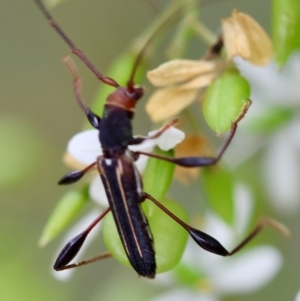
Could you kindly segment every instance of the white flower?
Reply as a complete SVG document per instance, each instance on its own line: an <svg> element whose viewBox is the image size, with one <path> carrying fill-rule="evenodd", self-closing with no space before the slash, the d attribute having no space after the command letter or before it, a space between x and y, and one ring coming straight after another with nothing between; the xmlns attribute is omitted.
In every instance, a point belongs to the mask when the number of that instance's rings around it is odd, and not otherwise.
<svg viewBox="0 0 300 301"><path fill-rule="evenodd" d="M238 159L235 152L234 160L228 156L231 165L235 161L237 165L259 150L264 150L261 166L262 177L272 205L280 212L291 213L295 213L300 207L300 172L299 168L300 162L300 142L299 138L300 128L299 112L300 96L300 52L292 54L285 66L280 71L274 62L264 67L258 67L251 64L240 59L235 60L241 73L249 82L251 86L251 97L253 104L247 115L244 125L253 126L260 117L268 116L274 108L285 109L290 114L282 124L276 129L264 135L256 136L255 138L244 135L244 137L239 136L239 154L243 154ZM285 115L281 115L284 120Z"/></svg>
<svg viewBox="0 0 300 301"><path fill-rule="evenodd" d="M296 301L300 301L300 290L299 290L296 295L295 300Z"/></svg>
<svg viewBox="0 0 300 301"><path fill-rule="evenodd" d="M98 130L89 130L76 134L70 141L67 148L68 153L78 162L84 165L88 165L94 162L98 156L102 155L102 149L98 138L99 132ZM184 133L173 127L168 128L162 135L155 139L146 140L142 143L137 145L129 146L130 151L136 151L151 152L157 144L162 150L168 150L173 148L184 139ZM91 183L90 188L90 195L92 199L101 205L107 206L107 197L101 180L98 174ZM148 158L147 156L141 155L135 163L141 174L144 171ZM158 131L153 131L148 134L149 138L154 135Z"/></svg>
<svg viewBox="0 0 300 301"><path fill-rule="evenodd" d="M278 272L282 265L282 259L281 255L277 249L271 246L266 245L249 248L250 246L243 252L236 254L231 257L224 258L201 250L194 242L190 240L183 257L181 264L192 271L200 275L197 285L183 286L178 289L180 281L172 271L158 276L156 282L172 287L175 283L177 288L150 300L152 301L187 300L210 301L215 301L220 300L222 296L229 295L250 293L259 289L269 283ZM235 222L232 228L211 212L206 214L206 222L203 231L219 240L230 252L237 244L236 234L238 233L239 241L245 236L245 231L252 214L252 201L248 190L243 185L237 185L235 195Z"/></svg>

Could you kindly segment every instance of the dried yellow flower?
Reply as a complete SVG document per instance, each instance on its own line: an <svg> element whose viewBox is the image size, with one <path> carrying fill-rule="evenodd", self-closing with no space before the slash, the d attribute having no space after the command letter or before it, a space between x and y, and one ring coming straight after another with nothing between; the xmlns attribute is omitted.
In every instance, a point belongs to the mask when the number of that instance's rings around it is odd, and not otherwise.
<svg viewBox="0 0 300 301"><path fill-rule="evenodd" d="M204 136L200 135L187 135L184 140L184 141L179 144L175 147L175 157L191 157L196 156L194 157L205 156L211 156L211 152L208 146L209 144L207 140ZM175 179L184 184L187 185L198 177L200 169L198 168L187 168L176 166L175 173Z"/></svg>
<svg viewBox="0 0 300 301"><path fill-rule="evenodd" d="M222 20L223 35L224 43L227 53L229 59L235 56L240 56L254 64L259 65L264 65L268 63L272 58L273 54L272 45L270 38L264 30L253 18L246 14L238 11L234 10L231 18L226 19Z"/></svg>
<svg viewBox="0 0 300 301"><path fill-rule="evenodd" d="M226 67L226 63L221 61L203 60L196 61L183 59L178 59L164 63L157 68L147 73L148 80L155 86L160 87L165 87L155 92L150 98L146 106L146 110L153 122L157 122L165 120L172 117L180 112L196 100L202 89L208 86L220 75L222 70ZM240 56L249 61L257 65L263 65L268 63L272 57L272 46L271 41L267 34L255 20L248 15L234 10L231 18L222 20L223 32L223 38L228 57L230 59L235 56Z"/></svg>
<svg viewBox="0 0 300 301"><path fill-rule="evenodd" d="M217 66L217 62L207 61L198 61L182 59L177 59L164 63L157 68L147 73L147 77L150 82L155 86L160 87L168 85L175 84L189 80L195 77L199 78L201 75L206 76L207 74L215 71Z"/></svg>
<svg viewBox="0 0 300 301"><path fill-rule="evenodd" d="M174 116L190 105L194 101L195 101L200 89L206 87L217 77L219 68L219 63L215 62L202 60L198 61L188 60L178 60L180 59L167 62L161 65L157 68L148 72L147 77L152 84L160 87L169 85L170 87L159 89L151 96L146 106L146 110L153 122L158 122Z"/></svg>
<svg viewBox="0 0 300 301"><path fill-rule="evenodd" d="M182 89L179 87L171 87L157 90L151 97L149 101L147 102L146 106L146 110L153 122L158 122L172 117L180 112L194 101L198 93L198 89Z"/></svg>

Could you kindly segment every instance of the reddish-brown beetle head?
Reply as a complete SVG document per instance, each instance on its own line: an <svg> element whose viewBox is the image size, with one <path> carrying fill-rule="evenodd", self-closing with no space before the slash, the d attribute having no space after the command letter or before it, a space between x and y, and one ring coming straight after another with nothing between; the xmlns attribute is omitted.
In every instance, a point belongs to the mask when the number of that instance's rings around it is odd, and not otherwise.
<svg viewBox="0 0 300 301"><path fill-rule="evenodd" d="M116 106L128 111L134 112L137 101L142 97L144 93L144 89L141 87L136 87L131 90L133 91L131 91L127 88L122 87L118 87L115 92L114 92L108 96L106 104Z"/></svg>

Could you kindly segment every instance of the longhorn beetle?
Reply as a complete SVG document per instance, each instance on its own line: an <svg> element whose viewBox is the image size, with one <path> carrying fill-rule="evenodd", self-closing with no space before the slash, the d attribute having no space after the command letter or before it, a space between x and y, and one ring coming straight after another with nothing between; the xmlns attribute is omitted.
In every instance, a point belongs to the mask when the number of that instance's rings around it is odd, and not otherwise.
<svg viewBox="0 0 300 301"><path fill-rule="evenodd" d="M84 261L73 264L69 264L79 251L92 228L111 210L120 237L129 261L139 276L154 278L156 274L156 263L153 238L146 217L141 208L141 203L146 199L151 201L184 228L199 246L207 251L223 256L230 256L234 254L250 241L269 221L264 219L253 230L233 251L229 252L215 239L207 234L191 227L181 220L150 195L143 191L141 178L134 163L140 155L145 155L186 167L200 167L216 165L229 145L236 131L238 122L243 118L247 111L249 105L245 107L238 118L232 124L230 133L224 145L216 157L193 157L171 158L144 152L134 152L129 150L127 146L139 144L148 139L153 139L158 137L176 122L176 120L170 121L152 137L133 137L131 120L133 119L136 104L144 94L143 88L135 86L133 79L143 51L136 57L131 75L126 87L122 87L112 78L102 75L84 54L68 37L48 12L40 0L34 0L51 25L73 52L96 76L102 82L117 89L107 97L102 118L98 116L85 105L81 97L80 79L72 62L68 59L67 64L73 75L75 96L79 105L93 127L99 131L99 139L104 155L96 157L96 161L82 170L70 172L59 181L60 185L70 184L79 180L84 174L93 169L97 168L104 185L109 203L109 207L84 231L69 241L60 253L54 265L54 269L58 271L79 266L111 256L107 253Z"/></svg>

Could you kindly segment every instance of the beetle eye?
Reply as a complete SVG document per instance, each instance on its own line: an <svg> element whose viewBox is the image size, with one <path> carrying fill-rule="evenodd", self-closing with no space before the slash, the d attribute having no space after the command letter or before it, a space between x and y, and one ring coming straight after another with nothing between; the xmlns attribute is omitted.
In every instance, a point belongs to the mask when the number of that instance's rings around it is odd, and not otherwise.
<svg viewBox="0 0 300 301"><path fill-rule="evenodd" d="M126 94L127 96L137 101L138 100L142 97L144 93L143 88L136 88L131 92L130 90L130 93L127 89Z"/></svg>
<svg viewBox="0 0 300 301"><path fill-rule="evenodd" d="M138 88L135 90L136 98L137 100L141 98L144 94L144 89L142 88Z"/></svg>

